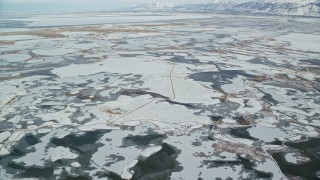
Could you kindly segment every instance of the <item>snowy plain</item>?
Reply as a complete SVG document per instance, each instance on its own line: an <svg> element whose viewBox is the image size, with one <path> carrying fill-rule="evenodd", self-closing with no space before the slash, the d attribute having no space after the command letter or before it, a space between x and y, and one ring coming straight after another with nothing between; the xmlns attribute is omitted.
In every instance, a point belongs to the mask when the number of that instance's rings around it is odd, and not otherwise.
<svg viewBox="0 0 320 180"><path fill-rule="evenodd" d="M0 36L0 179L21 179L25 178L62 179L72 178L95 179L99 178L120 179L199 179L232 178L239 179L250 178L283 179L296 177L317 178L320 174L319 144L320 140L320 67L319 19L311 19L284 17L273 17L170 13L83 13L79 14L51 14L14 17L0 20L8 28L1 28ZM297 172L302 163L306 167Z"/></svg>

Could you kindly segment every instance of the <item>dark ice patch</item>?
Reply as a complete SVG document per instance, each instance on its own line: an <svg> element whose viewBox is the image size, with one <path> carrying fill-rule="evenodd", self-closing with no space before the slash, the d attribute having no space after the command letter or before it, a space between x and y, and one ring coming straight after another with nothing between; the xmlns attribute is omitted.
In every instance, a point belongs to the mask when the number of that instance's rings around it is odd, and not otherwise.
<svg viewBox="0 0 320 180"><path fill-rule="evenodd" d="M314 88L319 92L320 92L320 83L315 83L314 84ZM319 82L320 82L320 80L318 80Z"/></svg>
<svg viewBox="0 0 320 180"><path fill-rule="evenodd" d="M231 128L230 133L233 136L239 138L241 138L253 140L259 140L251 136L250 135L248 131L248 128Z"/></svg>
<svg viewBox="0 0 320 180"><path fill-rule="evenodd" d="M297 149L310 159L311 161L307 162L303 164L296 164L288 163L285 159L284 157L285 153L283 152L276 153L272 154L272 156L277 162L281 170L285 175L290 176L297 176L301 177L305 179L314 179L314 180L318 179L317 174L318 171L319 173L320 161L320 139L318 138L312 138L307 141L295 143L289 142L285 142L285 145Z"/></svg>
<svg viewBox="0 0 320 180"><path fill-rule="evenodd" d="M277 105L279 102L274 99L273 98L271 94L263 92L264 94L262 98L262 99L266 101L270 104L275 105Z"/></svg>
<svg viewBox="0 0 320 180"><path fill-rule="evenodd" d="M78 136L75 134L70 134L66 136L61 139L57 138L53 138L51 141L51 143L56 145L59 146L69 147L74 145L77 146L81 146L87 144L94 144L99 138L100 131L92 131L90 132L86 132L83 134Z"/></svg>
<svg viewBox="0 0 320 180"><path fill-rule="evenodd" d="M38 137L37 139L36 137L32 135L28 135L26 136L25 137L25 141L31 146L36 144L39 143Z"/></svg>
<svg viewBox="0 0 320 180"><path fill-rule="evenodd" d="M152 134L148 135L140 135L132 136L134 135L129 135L123 139L123 146L127 147L128 146L138 145L139 146L145 146L151 144L161 144L161 143L166 137L166 135L160 134Z"/></svg>
<svg viewBox="0 0 320 180"><path fill-rule="evenodd" d="M78 136L74 135L68 135L61 139L55 138L53 138L51 142L54 144L63 146L74 145L80 146L83 145L87 144L91 144L95 143L98 139L98 134L100 134L100 132L94 131L92 132L86 132L85 135Z"/></svg>
<svg viewBox="0 0 320 180"><path fill-rule="evenodd" d="M118 41L113 43L120 45L125 44L130 44L125 40L120 40Z"/></svg>
<svg viewBox="0 0 320 180"><path fill-rule="evenodd" d="M22 175L27 177L40 178L48 178L52 177L54 170L52 167L39 168L37 167L30 167L32 168L28 168Z"/></svg>
<svg viewBox="0 0 320 180"><path fill-rule="evenodd" d="M0 23L0 28L19 28L26 27L30 21L26 21L16 20L11 19L9 20L1 20Z"/></svg>
<svg viewBox="0 0 320 180"><path fill-rule="evenodd" d="M154 98L170 99L167 97L157 93L149 92L141 90L121 90L120 93L120 95L124 95L128 96L135 97L143 95L149 95L153 97Z"/></svg>
<svg viewBox="0 0 320 180"><path fill-rule="evenodd" d="M196 64L200 64L202 63L198 60L200 59L191 58L187 58L184 56L176 55L168 60L171 62L180 63L193 64L198 65Z"/></svg>
<svg viewBox="0 0 320 180"><path fill-rule="evenodd" d="M93 175L96 176L99 178L110 178L112 180L123 180L120 175L117 174L113 172L107 171L99 171L95 174Z"/></svg>
<svg viewBox="0 0 320 180"><path fill-rule="evenodd" d="M222 120L223 116L218 116L220 115L216 116L210 116L211 121L215 122L221 120Z"/></svg>
<svg viewBox="0 0 320 180"><path fill-rule="evenodd" d="M71 176L69 175L65 177L64 176L63 180L90 180L93 178L86 176Z"/></svg>
<svg viewBox="0 0 320 180"><path fill-rule="evenodd" d="M303 64L307 63L311 65L320 65L320 59L304 59L306 60L301 60L299 61L303 63Z"/></svg>
<svg viewBox="0 0 320 180"><path fill-rule="evenodd" d="M9 168L19 171L25 171L26 169L27 168L23 166L15 163L14 162L10 162L7 167L8 168Z"/></svg>
<svg viewBox="0 0 320 180"><path fill-rule="evenodd" d="M121 57L136 57L142 54L120 54Z"/></svg>
<svg viewBox="0 0 320 180"><path fill-rule="evenodd" d="M175 101L170 100L166 100L169 104L173 104L185 106L187 108L191 109L195 109L196 107L190 103L183 103Z"/></svg>
<svg viewBox="0 0 320 180"><path fill-rule="evenodd" d="M122 156L116 155L117 154L112 154L108 156L107 155L108 159L110 159L111 162L107 162L105 165L105 166L109 166L115 163L126 159Z"/></svg>
<svg viewBox="0 0 320 180"><path fill-rule="evenodd" d="M240 70L219 70L221 71L213 72L203 72L192 74L188 77L196 81L207 82L211 82L212 84L211 86L212 88L221 90L221 87L222 85L231 83L231 80L237 77L238 76L243 76L249 78L253 78L257 76L249 74L244 71Z"/></svg>
<svg viewBox="0 0 320 180"><path fill-rule="evenodd" d="M257 178L272 178L273 176L273 174L269 172L265 172L257 170L254 168L255 164L249 160L240 156L239 155L237 160L223 161L225 160L205 160L201 163L204 165L208 167L209 168L216 168L224 166L229 166L231 167L237 165L242 165L244 168L245 169L250 171L253 172L254 177Z"/></svg>
<svg viewBox="0 0 320 180"><path fill-rule="evenodd" d="M175 148L165 143L163 144L162 145L162 149L156 153L150 156L145 160L144 161L140 160L133 169L134 171L133 179L146 179L144 180L151 179L170 179L171 172L179 170L178 163L176 160L177 156L179 152Z"/></svg>

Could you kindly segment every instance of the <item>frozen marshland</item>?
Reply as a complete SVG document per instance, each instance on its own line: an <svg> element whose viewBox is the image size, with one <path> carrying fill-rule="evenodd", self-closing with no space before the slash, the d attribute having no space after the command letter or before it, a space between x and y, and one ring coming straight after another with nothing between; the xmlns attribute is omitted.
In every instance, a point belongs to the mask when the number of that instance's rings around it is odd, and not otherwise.
<svg viewBox="0 0 320 180"><path fill-rule="evenodd" d="M277 179L298 178L315 179L320 178L320 35L319 29L320 19L312 18L272 17L166 13L80 13L76 14L11 15L0 18L0 179L187 179Z"/></svg>

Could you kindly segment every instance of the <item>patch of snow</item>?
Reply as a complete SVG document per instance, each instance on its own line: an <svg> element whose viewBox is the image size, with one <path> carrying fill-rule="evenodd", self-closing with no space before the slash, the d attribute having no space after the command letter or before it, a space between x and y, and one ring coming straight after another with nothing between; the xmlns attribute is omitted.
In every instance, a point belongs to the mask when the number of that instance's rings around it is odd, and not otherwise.
<svg viewBox="0 0 320 180"><path fill-rule="evenodd" d="M61 147L63 146L59 146L55 148L54 149L50 157L50 159L53 163L54 162L60 159L74 159L78 157L79 155L75 153L71 152L69 148Z"/></svg>

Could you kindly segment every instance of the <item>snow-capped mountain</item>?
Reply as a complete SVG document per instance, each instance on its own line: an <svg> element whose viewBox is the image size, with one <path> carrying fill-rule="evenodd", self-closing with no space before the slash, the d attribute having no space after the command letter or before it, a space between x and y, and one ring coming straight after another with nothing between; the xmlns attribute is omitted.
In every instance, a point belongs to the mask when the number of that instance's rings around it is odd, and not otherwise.
<svg viewBox="0 0 320 180"><path fill-rule="evenodd" d="M237 3L233 2L234 1L230 1L224 2L214 1L213 3L203 4L188 4L178 5L174 7L174 10L178 10L181 11L185 10L194 11L214 11L214 10L219 11L231 10Z"/></svg>
<svg viewBox="0 0 320 180"><path fill-rule="evenodd" d="M133 7L134 10L159 10L172 9L176 6L175 5L174 3L165 3L158 2L154 3L148 3L140 4L136 6Z"/></svg>
<svg viewBox="0 0 320 180"><path fill-rule="evenodd" d="M261 13L271 14L290 15L314 16L319 16L320 14L320 1L310 0L304 0L306 1L300 0L265 0L261 1L255 0L256 1L252 1L244 3L239 4L233 7L233 10L240 12Z"/></svg>
<svg viewBox="0 0 320 180"><path fill-rule="evenodd" d="M176 5L169 3L161 3L143 4L139 5L134 8L136 10L161 10L176 11L199 12L214 12L216 11L230 13L250 13L254 14L258 13L260 14L283 15L290 15L311 16L315 16L320 17L320 0L253 0L248 2L242 3L238 3L235 1L223 1L215 0L211 3L205 4L184 4Z"/></svg>
<svg viewBox="0 0 320 180"><path fill-rule="evenodd" d="M237 5L238 4L232 1L223 2L215 1L214 1L213 3L201 4L186 4L178 5L174 7L174 10L181 11L187 10L188 11L193 11L197 12L206 11L221 11L232 10L233 7Z"/></svg>

